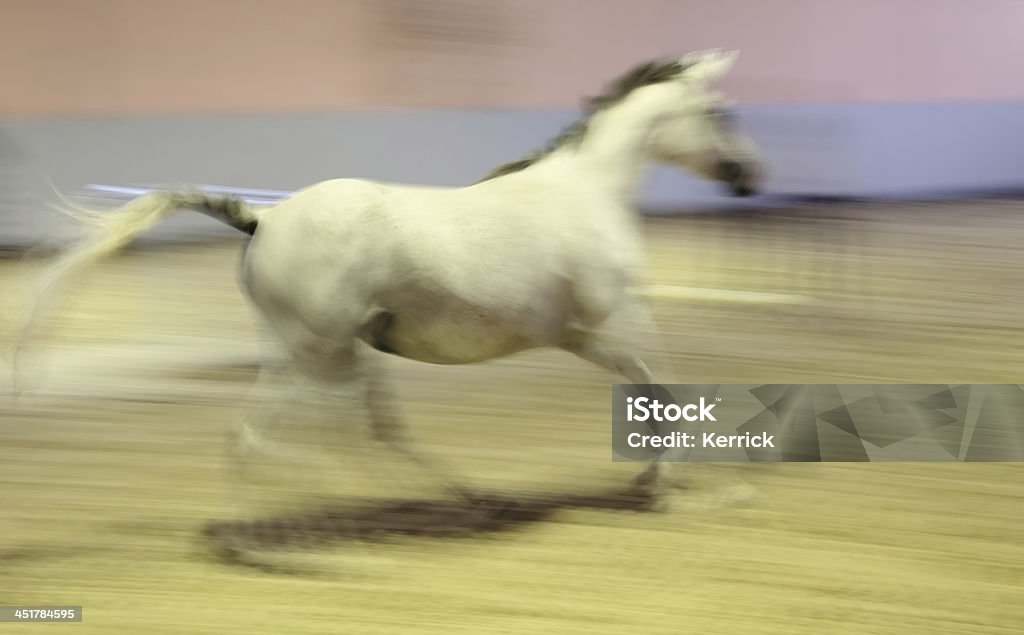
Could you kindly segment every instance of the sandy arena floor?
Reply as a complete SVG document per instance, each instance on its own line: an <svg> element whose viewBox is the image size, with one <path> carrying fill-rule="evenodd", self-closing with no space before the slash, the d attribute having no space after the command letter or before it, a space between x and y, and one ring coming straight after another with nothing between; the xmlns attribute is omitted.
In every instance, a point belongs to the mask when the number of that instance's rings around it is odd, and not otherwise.
<svg viewBox="0 0 1024 635"><path fill-rule="evenodd" d="M311 407L285 439L310 459L299 464L261 465L243 488L230 476L222 449L226 430L241 413L260 354L260 335L234 282L240 242L137 250L103 265L93 275L45 349L48 372L34 392L0 401L0 603L84 605L85 622L45 629L86 633L694 632L699 633L1015 633L1024 629L1024 468L998 464L805 464L688 466L689 488L675 492L668 513L569 508L505 532L450 538L395 536L277 554L286 567L253 568L218 560L201 538L203 524L346 494L429 497L437 491L426 478L374 446L359 415ZM654 310L678 381L697 383L1021 383L1024 378L1024 202L991 202L833 207L774 215L650 220ZM473 367L435 367L391 359L415 436L477 486L514 493L571 493L624 483L639 466L610 462L609 385L619 380L560 352L540 351ZM0 326L7 337L22 305L32 265L0 261Z"/></svg>

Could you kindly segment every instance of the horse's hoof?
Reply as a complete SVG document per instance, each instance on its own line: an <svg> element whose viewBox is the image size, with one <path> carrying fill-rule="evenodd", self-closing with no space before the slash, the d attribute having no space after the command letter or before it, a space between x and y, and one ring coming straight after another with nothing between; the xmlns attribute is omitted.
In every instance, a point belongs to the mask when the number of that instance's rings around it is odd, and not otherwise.
<svg viewBox="0 0 1024 635"><path fill-rule="evenodd" d="M726 506L740 506L755 503L763 499L763 494L755 487L746 483L740 483L727 488L720 494L720 498Z"/></svg>
<svg viewBox="0 0 1024 635"><path fill-rule="evenodd" d="M635 476L631 482L631 490L640 491L647 491L654 493L657 489L661 480L659 470L655 465L644 470Z"/></svg>
<svg viewBox="0 0 1024 635"><path fill-rule="evenodd" d="M673 509L670 501L670 497L666 495L656 497L650 506L649 511L654 513L667 514Z"/></svg>
<svg viewBox="0 0 1024 635"><path fill-rule="evenodd" d="M693 488L693 482L689 478L677 477L668 478L667 485L668 488L676 490L688 490Z"/></svg>
<svg viewBox="0 0 1024 635"><path fill-rule="evenodd" d="M668 510L669 506L668 500L669 496L664 484L657 479L647 478L644 473L633 479L630 487L625 494L631 506L638 511L651 512L663 512Z"/></svg>

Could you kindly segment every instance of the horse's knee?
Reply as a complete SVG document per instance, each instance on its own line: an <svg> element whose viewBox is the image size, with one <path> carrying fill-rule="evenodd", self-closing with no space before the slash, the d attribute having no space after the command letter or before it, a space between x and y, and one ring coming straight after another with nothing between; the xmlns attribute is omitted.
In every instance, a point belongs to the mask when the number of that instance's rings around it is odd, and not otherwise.
<svg viewBox="0 0 1024 635"><path fill-rule="evenodd" d="M629 382L637 384L648 384L653 383L653 375L646 363L639 355L630 350L619 349L602 343L594 338L588 339L580 337L568 340L562 345L563 349L579 357L625 377Z"/></svg>

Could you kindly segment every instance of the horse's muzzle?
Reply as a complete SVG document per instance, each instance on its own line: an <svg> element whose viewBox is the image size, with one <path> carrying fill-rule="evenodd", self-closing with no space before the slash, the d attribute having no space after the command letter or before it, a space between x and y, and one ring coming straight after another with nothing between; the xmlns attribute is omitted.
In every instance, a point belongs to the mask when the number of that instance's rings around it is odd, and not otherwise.
<svg viewBox="0 0 1024 635"><path fill-rule="evenodd" d="M756 181L757 182L756 170L736 161L727 160L719 163L716 169L718 180L729 185L731 195L746 197L757 193Z"/></svg>

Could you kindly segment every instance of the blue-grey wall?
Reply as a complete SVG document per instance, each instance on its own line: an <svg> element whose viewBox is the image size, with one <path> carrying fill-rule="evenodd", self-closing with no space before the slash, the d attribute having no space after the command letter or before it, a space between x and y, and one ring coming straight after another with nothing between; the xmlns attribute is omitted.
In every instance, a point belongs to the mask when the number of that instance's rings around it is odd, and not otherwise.
<svg viewBox="0 0 1024 635"><path fill-rule="evenodd" d="M0 243L33 240L53 222L53 215L17 190L44 194L46 176L64 193L77 193L90 184L208 184L290 191L324 179L346 176L401 182L457 186L471 183L497 165L535 150L577 117L573 111L465 111L439 110L285 116L240 116L154 119L11 121L0 127L0 192ZM766 190L771 195L823 195L873 197L912 197L954 195L1024 187L1024 102L790 105L754 106L741 110L741 122L763 150L772 171ZM660 168L642 193L641 202L649 211L695 209L737 204L736 200L721 196L715 186ZM206 219L182 219L165 231L203 231L217 226ZM765 204L754 198L741 205Z"/></svg>

